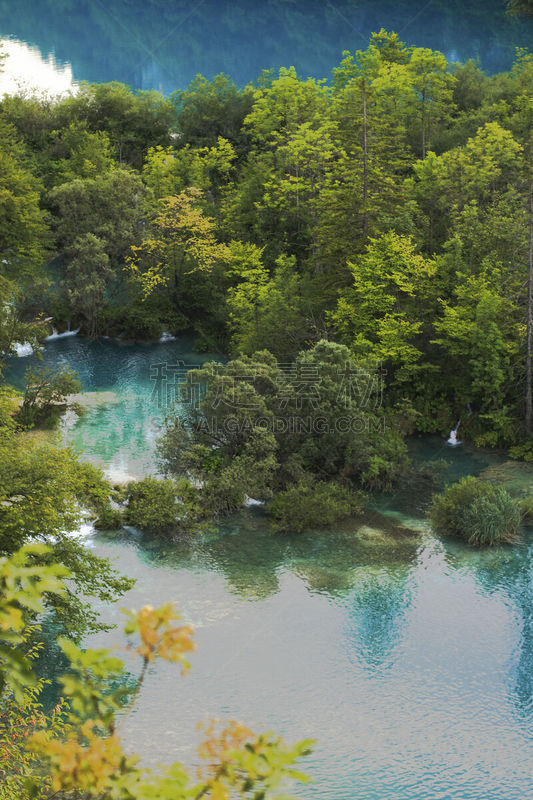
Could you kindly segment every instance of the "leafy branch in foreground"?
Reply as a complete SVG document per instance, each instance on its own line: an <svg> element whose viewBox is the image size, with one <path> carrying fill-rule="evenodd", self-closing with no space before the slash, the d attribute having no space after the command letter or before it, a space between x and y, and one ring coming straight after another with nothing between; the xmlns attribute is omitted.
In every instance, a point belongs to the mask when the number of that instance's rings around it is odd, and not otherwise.
<svg viewBox="0 0 533 800"><path fill-rule="evenodd" d="M141 766L139 757L124 752L117 729L117 714L124 711L125 697L131 693L126 715L133 705L141 689L149 664L159 659L181 664L182 670L187 668L186 655L195 648L192 627L182 624L171 603L157 609L147 606L136 612L128 612L127 635L136 638L128 647L142 659L141 670L132 692L124 686L124 663L107 650L83 650L69 640L60 639L59 643L70 662L70 670L61 680L66 704L50 719L41 713L38 698L40 687L21 648L24 644L25 613L42 610L44 593L63 591L61 578L66 576L66 569L31 565L31 546L0 562L0 636L3 640L0 662L2 685L15 695L0 694L0 707L11 704L11 720L17 714L28 722L23 738L17 731L0 739L0 772L5 778L2 800L50 800L59 796L64 800L119 800L185 800L246 798L260 800L287 797L277 793L287 781L305 781L305 777L297 768L298 761L310 752L311 741L303 741L291 747L269 734L256 736L241 723L232 722L220 731L217 722L210 723L199 753L206 765L193 780L182 765L175 763L155 773ZM11 762L1 761L2 753L10 751Z"/></svg>

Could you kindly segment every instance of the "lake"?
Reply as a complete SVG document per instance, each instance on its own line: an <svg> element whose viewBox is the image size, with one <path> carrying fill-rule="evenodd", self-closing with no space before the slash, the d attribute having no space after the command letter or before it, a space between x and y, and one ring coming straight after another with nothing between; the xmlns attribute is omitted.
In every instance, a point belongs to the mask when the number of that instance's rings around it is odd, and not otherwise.
<svg viewBox="0 0 533 800"><path fill-rule="evenodd" d="M479 58L481 66L491 73L510 68L517 46L533 47L533 19L519 19L505 15L505 0L477 0L465 3L460 0L383 0L379 4L369 0L272 0L263 3L256 0L105 0L20 0L16 3L0 0L0 36L20 42L5 70L16 72L20 84L38 83L51 91L62 91L67 80L122 81L134 88L157 89L165 93L184 88L198 72L210 77L225 71L241 86L257 78L263 69L294 65L303 76L327 77L339 62L343 50L365 49L370 33L381 28L397 31L408 44L441 49L451 61ZM0 80L0 88L13 84L8 77Z"/></svg>
<svg viewBox="0 0 533 800"><path fill-rule="evenodd" d="M377 498L367 516L327 531L283 536L272 534L262 507L249 508L224 523L218 532L191 542L164 543L133 530L87 534L85 543L138 581L119 606L131 607L175 601L186 619L195 626L198 647L191 659L191 672L183 679L174 665L158 663L151 668L133 714L124 723L121 731L128 748L141 752L149 765L177 759L196 764L197 721L239 719L256 731L275 730L288 739L315 738L315 751L304 766L314 782L297 792L308 800L513 800L532 798L533 750L533 544L528 531L519 545L480 552L433 536L424 519L431 488L420 479L397 494ZM165 413L152 400L151 366L165 361L194 365L208 358L196 355L188 338L149 345L122 345L107 339L95 343L78 336L48 342L43 357L48 365L68 364L79 371L85 391L93 393L83 418L66 420L63 436L116 479L155 470L153 444ZM449 448L442 440L432 437L411 442L413 459L435 463L444 459L443 479L483 473L507 480L512 488L533 486L533 471L526 466L506 464L503 456L466 447ZM118 647L122 637L115 631L90 637L87 645ZM7 378L20 384L30 357L14 360ZM122 624L120 608L102 607L103 618ZM129 669L136 669L124 652Z"/></svg>

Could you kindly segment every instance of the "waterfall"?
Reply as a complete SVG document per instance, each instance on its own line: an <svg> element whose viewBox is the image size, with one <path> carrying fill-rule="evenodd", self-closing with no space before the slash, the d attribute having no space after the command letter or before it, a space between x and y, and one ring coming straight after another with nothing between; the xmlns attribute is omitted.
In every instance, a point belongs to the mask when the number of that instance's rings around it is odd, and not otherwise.
<svg viewBox="0 0 533 800"><path fill-rule="evenodd" d="M57 339L63 338L76 335L80 331L80 327L74 330L71 330L71 324L69 319L66 331L59 333L56 328L52 325L52 334L46 337L44 341L51 341Z"/></svg>
<svg viewBox="0 0 533 800"><path fill-rule="evenodd" d="M13 344L12 348L18 357L24 357L32 355L34 351L30 343L27 342L21 343L18 342Z"/></svg>
<svg viewBox="0 0 533 800"><path fill-rule="evenodd" d="M459 428L461 421L462 420L459 420L455 428L450 433L449 437L447 441L447 444L451 446L455 446L459 444L461 444L461 442L457 440L457 432Z"/></svg>

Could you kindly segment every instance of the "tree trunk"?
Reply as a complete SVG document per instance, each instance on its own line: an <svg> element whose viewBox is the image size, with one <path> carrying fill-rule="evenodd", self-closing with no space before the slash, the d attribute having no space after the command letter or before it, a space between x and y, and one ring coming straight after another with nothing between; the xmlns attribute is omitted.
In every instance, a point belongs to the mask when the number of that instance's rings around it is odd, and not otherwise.
<svg viewBox="0 0 533 800"><path fill-rule="evenodd" d="M363 235L365 240L366 240L368 229L368 143L367 120L367 102L366 87L363 85Z"/></svg>
<svg viewBox="0 0 533 800"><path fill-rule="evenodd" d="M425 158L426 152L425 134L426 122L425 116L426 108L426 93L424 88L422 91L422 158Z"/></svg>
<svg viewBox="0 0 533 800"><path fill-rule="evenodd" d="M533 178L530 182L529 200L528 205L529 229L528 268L527 314L526 329L526 366L525 427L527 436L531 435L533 419L532 384L532 323L533 301Z"/></svg>

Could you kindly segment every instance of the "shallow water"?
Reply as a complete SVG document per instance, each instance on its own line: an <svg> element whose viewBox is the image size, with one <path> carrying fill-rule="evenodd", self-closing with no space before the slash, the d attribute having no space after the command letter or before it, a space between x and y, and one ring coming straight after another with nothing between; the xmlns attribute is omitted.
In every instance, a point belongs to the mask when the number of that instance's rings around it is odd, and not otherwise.
<svg viewBox="0 0 533 800"><path fill-rule="evenodd" d="M156 664L150 671L133 714L122 725L125 742L151 764L177 759L196 764L197 721L216 717L241 720L257 731L274 729L290 740L311 736L317 745L305 768L315 782L297 791L302 798L331 800L519 800L533 797L533 620L532 545L528 534L518 546L482 552L434 539L423 518L432 486L416 481L396 495L378 498L368 516L330 531L293 536L272 535L262 508L250 508L227 523L221 531L191 543L162 543L133 531L91 534L85 540L94 551L113 559L119 568L138 582L120 605L130 607L174 601L196 629L197 650L191 658L192 671L183 679L174 665ZM153 461L149 426L158 417L150 400L150 364L167 359L198 363L188 340L143 347L122 347L112 342L89 343L78 337L47 343L45 362L70 364L80 372L85 390L113 393L114 402L91 408L66 434L114 474L120 462L126 474ZM413 457L419 462L446 460L441 481L490 470L507 479L504 456L461 447L449 448L437 438L412 441ZM87 645L119 647L121 636L116 631L91 637ZM122 624L120 608L103 608L104 618ZM531 478L530 468L521 468L519 484L524 487ZM21 358L13 367L20 380L23 368ZM137 668L124 653L129 670Z"/></svg>
<svg viewBox="0 0 533 800"><path fill-rule="evenodd" d="M68 365L78 373L85 396L80 398L84 413L80 418L70 411L63 421L60 429L65 441L74 446L83 459L105 467L109 480L122 482L158 472L153 450L163 419L176 396L172 377L215 357L194 352L192 337L183 336L179 339L144 345L122 344L115 340L107 339L91 341L79 335L47 341L40 361L35 357L12 359L5 378L19 388L24 387L24 375L28 367ZM167 378L162 377L162 366L179 368L179 372L167 372Z"/></svg>

